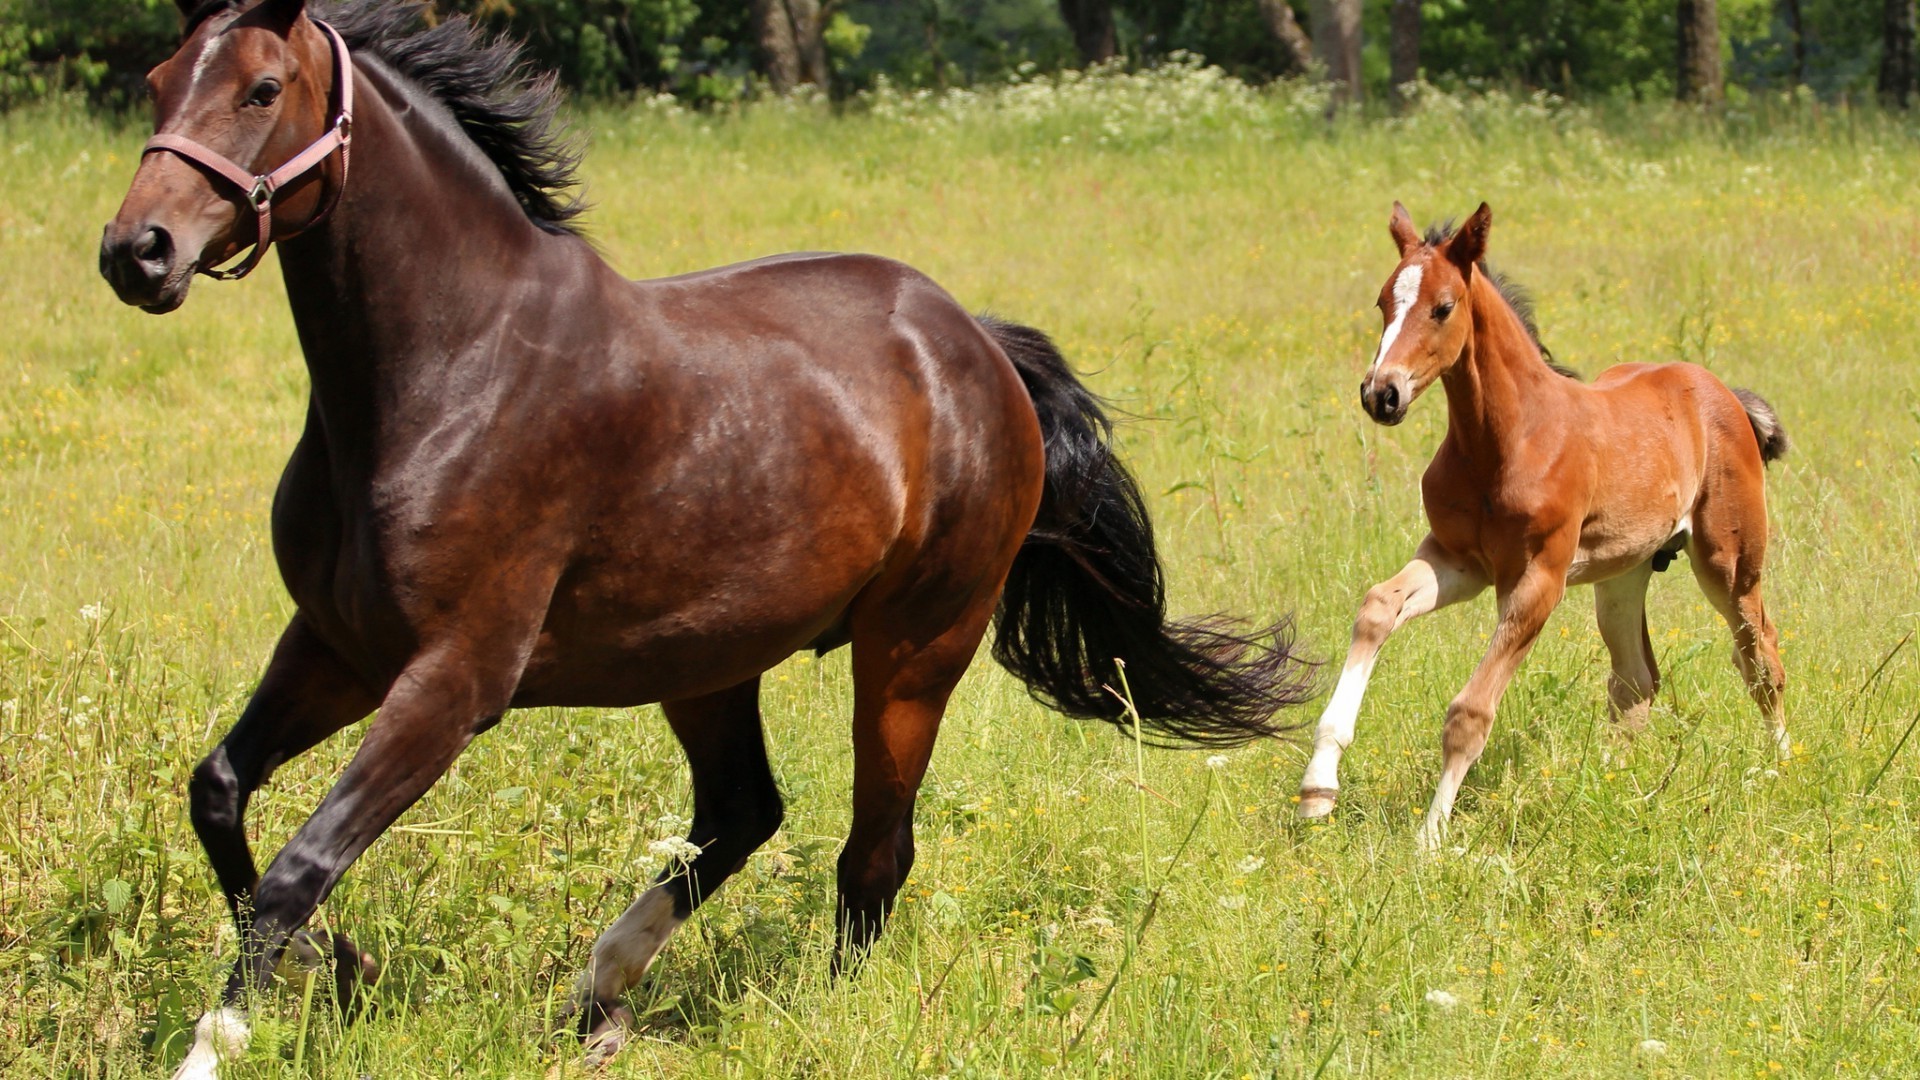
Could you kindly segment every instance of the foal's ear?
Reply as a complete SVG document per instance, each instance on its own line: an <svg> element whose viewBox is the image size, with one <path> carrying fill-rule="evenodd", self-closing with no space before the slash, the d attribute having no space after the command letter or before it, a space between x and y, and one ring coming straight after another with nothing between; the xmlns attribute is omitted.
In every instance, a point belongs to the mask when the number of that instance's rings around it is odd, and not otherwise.
<svg viewBox="0 0 1920 1080"><path fill-rule="evenodd" d="M1478 208L1458 230L1447 244L1447 256L1464 272L1470 272L1485 255L1491 223L1491 213L1489 205L1483 201Z"/></svg>
<svg viewBox="0 0 1920 1080"><path fill-rule="evenodd" d="M1402 204L1396 200L1393 205L1393 209L1389 225L1390 234L1398 246L1400 253L1403 257L1421 243L1421 238L1408 213Z"/></svg>

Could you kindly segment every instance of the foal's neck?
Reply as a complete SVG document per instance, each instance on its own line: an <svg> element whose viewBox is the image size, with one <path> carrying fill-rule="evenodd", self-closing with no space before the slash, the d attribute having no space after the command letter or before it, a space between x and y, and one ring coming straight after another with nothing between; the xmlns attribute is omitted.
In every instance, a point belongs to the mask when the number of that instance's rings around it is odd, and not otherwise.
<svg viewBox="0 0 1920 1080"><path fill-rule="evenodd" d="M1476 270L1469 279L1472 319L1471 329L1463 355L1442 377L1448 400L1449 436L1475 461L1495 462L1509 454L1523 434L1529 419L1553 407L1550 401L1564 379L1549 367L1522 321L1485 273Z"/></svg>

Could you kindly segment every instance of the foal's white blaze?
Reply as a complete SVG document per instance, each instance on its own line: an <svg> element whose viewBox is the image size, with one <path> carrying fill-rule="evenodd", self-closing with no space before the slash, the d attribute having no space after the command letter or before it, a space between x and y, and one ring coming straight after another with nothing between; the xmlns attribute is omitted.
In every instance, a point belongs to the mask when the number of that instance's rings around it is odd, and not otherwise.
<svg viewBox="0 0 1920 1080"><path fill-rule="evenodd" d="M219 1062L239 1057L245 1050L250 1039L250 1030L243 1012L227 1006L204 1014L196 1026L194 1041L185 1059L174 1075L173 1080L217 1080Z"/></svg>
<svg viewBox="0 0 1920 1080"><path fill-rule="evenodd" d="M1419 294L1424 268L1419 264L1412 264L1400 271L1393 284L1392 295L1394 310L1390 321L1383 334L1377 353L1369 371L1376 369L1389 353L1403 326L1406 318Z"/></svg>
<svg viewBox="0 0 1920 1080"><path fill-rule="evenodd" d="M610 999L624 992L642 978L663 946L684 920L675 915L672 893L663 885L651 888L633 903L599 938L594 948L591 968L582 976L579 988L581 997Z"/></svg>

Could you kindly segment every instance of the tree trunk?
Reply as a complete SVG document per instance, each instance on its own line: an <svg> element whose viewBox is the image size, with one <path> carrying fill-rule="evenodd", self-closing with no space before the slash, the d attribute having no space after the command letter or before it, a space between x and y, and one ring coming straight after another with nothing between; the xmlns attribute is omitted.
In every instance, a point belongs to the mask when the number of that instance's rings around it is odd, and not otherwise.
<svg viewBox="0 0 1920 1080"><path fill-rule="evenodd" d="M1258 7L1264 22L1284 53L1288 66L1281 74L1307 74L1313 68L1313 45L1304 29L1300 26L1290 5L1286 0L1258 0Z"/></svg>
<svg viewBox="0 0 1920 1080"><path fill-rule="evenodd" d="M1111 59L1117 54L1117 42L1111 0L1058 0L1061 14L1072 34L1083 65L1094 65Z"/></svg>
<svg viewBox="0 0 1920 1080"><path fill-rule="evenodd" d="M1312 0L1312 42L1316 59L1324 68L1328 80L1334 86L1334 106L1358 103L1363 97L1360 67L1361 37L1361 0Z"/></svg>
<svg viewBox="0 0 1920 1080"><path fill-rule="evenodd" d="M1806 79L1806 58L1804 28L1800 0L1777 0L1778 16L1790 38L1791 54L1791 71L1793 87L1804 86Z"/></svg>
<svg viewBox="0 0 1920 1080"><path fill-rule="evenodd" d="M1891 107L1905 109L1910 105L1916 89L1915 41L1916 17L1914 0L1886 0L1883 24L1883 51L1879 76L1879 92L1884 103Z"/></svg>
<svg viewBox="0 0 1920 1080"><path fill-rule="evenodd" d="M1678 37L1677 74L1677 95L1679 100L1712 106L1721 103L1723 89L1720 56L1720 43L1715 0L1677 0Z"/></svg>
<svg viewBox="0 0 1920 1080"><path fill-rule="evenodd" d="M750 15L758 47L762 73L774 93L784 95L803 83L812 83L826 90L830 85L831 74L824 40L826 10L820 0L752 0Z"/></svg>
<svg viewBox="0 0 1920 1080"><path fill-rule="evenodd" d="M1390 36L1391 98L1396 111L1405 108L1408 103L1407 88L1418 81L1420 69L1420 42L1422 23L1420 0L1393 0L1390 12Z"/></svg>

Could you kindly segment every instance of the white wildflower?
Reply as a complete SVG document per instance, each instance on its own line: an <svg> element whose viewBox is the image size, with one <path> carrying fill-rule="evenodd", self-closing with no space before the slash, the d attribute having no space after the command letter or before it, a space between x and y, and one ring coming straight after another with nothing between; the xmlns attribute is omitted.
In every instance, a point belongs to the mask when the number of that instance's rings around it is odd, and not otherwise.
<svg viewBox="0 0 1920 1080"><path fill-rule="evenodd" d="M1668 1047L1665 1042L1657 1039L1646 1039L1639 1043L1637 1049L1640 1054L1647 1057L1661 1057L1667 1055Z"/></svg>
<svg viewBox="0 0 1920 1080"><path fill-rule="evenodd" d="M1244 875L1254 873L1264 866L1264 858L1253 854L1249 854L1239 861L1236 865L1238 872Z"/></svg>
<svg viewBox="0 0 1920 1080"><path fill-rule="evenodd" d="M1208 757L1205 761L1207 768L1214 770L1222 770L1226 768L1229 763L1229 758L1225 755L1216 754Z"/></svg>
<svg viewBox="0 0 1920 1080"><path fill-rule="evenodd" d="M1221 896L1217 898L1219 905L1226 910L1240 910L1246 906L1247 898L1241 894L1235 894Z"/></svg>
<svg viewBox="0 0 1920 1080"><path fill-rule="evenodd" d="M690 862L701 854L702 850L700 846L680 837L667 837L650 842L648 846L649 853L657 857L684 863Z"/></svg>
<svg viewBox="0 0 1920 1080"><path fill-rule="evenodd" d="M108 611L101 603L90 603L79 610L80 617L89 622L101 622L106 618Z"/></svg>
<svg viewBox="0 0 1920 1080"><path fill-rule="evenodd" d="M1441 989L1430 989L1425 996L1425 1001L1436 1008L1445 1011L1449 1011L1457 1007L1460 1003L1460 999L1451 993Z"/></svg>
<svg viewBox="0 0 1920 1080"><path fill-rule="evenodd" d="M671 835L685 832L691 823L689 820L671 812L666 812L655 820L654 825L656 830L663 835Z"/></svg>
<svg viewBox="0 0 1920 1080"><path fill-rule="evenodd" d="M0 716L10 721L18 718L19 710L19 704L18 699L10 699L4 702L0 702Z"/></svg>

